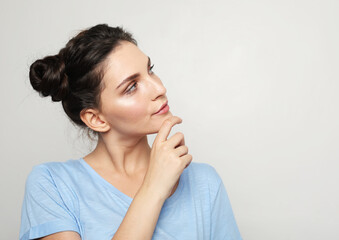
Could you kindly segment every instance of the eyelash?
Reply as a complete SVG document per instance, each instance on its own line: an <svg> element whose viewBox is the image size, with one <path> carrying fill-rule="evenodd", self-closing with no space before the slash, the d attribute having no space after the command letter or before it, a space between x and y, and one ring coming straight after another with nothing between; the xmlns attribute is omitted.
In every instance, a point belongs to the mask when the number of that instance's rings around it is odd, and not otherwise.
<svg viewBox="0 0 339 240"><path fill-rule="evenodd" d="M153 75L153 71L152 70L154 66L154 63L151 67L150 65L150 72L151 70Z"/></svg>
<svg viewBox="0 0 339 240"><path fill-rule="evenodd" d="M132 93L134 90L132 92L131 89L135 86L136 87L137 86L137 82L134 82L134 83L126 92L127 95ZM149 71L150 69L152 75L154 72L152 70L154 66L154 63L152 66L151 65Z"/></svg>
<svg viewBox="0 0 339 240"><path fill-rule="evenodd" d="M133 82L135 83L126 91L126 94L131 94L133 91L130 90L135 86L137 86L137 82Z"/></svg>

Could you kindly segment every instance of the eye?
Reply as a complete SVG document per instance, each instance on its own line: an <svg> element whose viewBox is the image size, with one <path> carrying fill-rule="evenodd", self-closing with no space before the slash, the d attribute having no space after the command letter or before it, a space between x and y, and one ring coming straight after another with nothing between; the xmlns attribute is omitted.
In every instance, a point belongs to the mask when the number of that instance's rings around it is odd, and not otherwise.
<svg viewBox="0 0 339 240"><path fill-rule="evenodd" d="M130 90L133 89L134 86L136 89L137 83L138 82L134 82L134 83L126 92L126 94L130 94L134 91L136 90Z"/></svg>
<svg viewBox="0 0 339 240"><path fill-rule="evenodd" d="M152 69L153 69L154 65L154 64L151 66L150 66L149 70L151 73L152 75L154 73Z"/></svg>

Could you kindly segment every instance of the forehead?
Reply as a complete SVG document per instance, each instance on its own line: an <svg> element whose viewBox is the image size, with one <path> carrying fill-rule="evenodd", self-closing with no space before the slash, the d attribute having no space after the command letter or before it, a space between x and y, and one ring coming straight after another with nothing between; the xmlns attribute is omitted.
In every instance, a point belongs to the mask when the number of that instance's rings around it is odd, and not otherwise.
<svg viewBox="0 0 339 240"><path fill-rule="evenodd" d="M140 71L145 68L145 64L147 64L148 58L135 44L126 41L122 41L109 55L106 61L105 73L104 76L103 81L105 81L105 85L117 86L122 80Z"/></svg>

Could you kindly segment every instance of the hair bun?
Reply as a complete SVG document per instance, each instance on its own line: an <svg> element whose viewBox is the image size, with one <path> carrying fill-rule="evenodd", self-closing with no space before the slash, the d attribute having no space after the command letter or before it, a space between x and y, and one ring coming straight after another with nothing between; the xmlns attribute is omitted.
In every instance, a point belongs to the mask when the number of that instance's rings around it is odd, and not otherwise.
<svg viewBox="0 0 339 240"><path fill-rule="evenodd" d="M44 96L44 97L48 96L52 96L52 101L61 101L67 97L69 90L68 78L65 72L65 63L61 60L59 55L55 55L53 56L48 56L42 59L36 60L30 67L29 77L31 84L35 90L39 92L39 94Z"/></svg>

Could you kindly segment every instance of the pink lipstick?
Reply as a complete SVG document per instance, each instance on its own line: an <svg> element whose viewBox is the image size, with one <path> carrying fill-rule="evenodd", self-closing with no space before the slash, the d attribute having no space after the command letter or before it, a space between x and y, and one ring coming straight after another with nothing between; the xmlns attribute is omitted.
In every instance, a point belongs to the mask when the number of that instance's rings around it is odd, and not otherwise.
<svg viewBox="0 0 339 240"><path fill-rule="evenodd" d="M155 113L154 114L154 115L158 115L166 113L169 111L169 105L167 103L169 102L165 101L167 102L161 106L161 108Z"/></svg>

